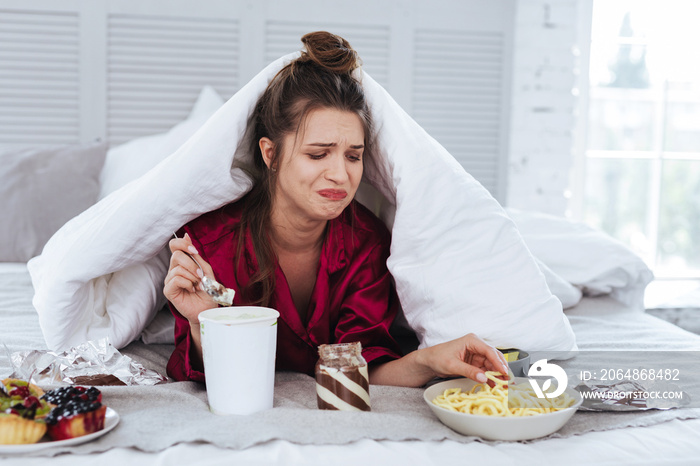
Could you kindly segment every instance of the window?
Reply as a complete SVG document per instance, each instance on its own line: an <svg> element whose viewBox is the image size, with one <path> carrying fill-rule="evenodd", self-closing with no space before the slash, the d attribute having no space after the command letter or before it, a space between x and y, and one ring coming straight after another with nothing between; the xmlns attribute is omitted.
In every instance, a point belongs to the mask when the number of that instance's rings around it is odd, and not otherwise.
<svg viewBox="0 0 700 466"><path fill-rule="evenodd" d="M658 278L700 278L700 75L698 71L700 34L696 19L700 16L700 2L693 0L594 0L591 36L587 138L585 156L585 177L581 215L586 223L603 230L627 244L647 262Z"/></svg>

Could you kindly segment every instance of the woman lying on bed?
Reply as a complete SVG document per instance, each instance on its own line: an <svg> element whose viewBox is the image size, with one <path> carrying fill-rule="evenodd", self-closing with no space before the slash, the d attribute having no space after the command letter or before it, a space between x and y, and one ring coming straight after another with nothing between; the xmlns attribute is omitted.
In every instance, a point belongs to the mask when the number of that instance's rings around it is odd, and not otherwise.
<svg viewBox="0 0 700 466"><path fill-rule="evenodd" d="M361 85L351 74L357 66L357 54L343 38L321 31L301 37L307 51L277 74L257 103L252 118L254 166L252 190L240 200L198 218L183 227L182 238L170 240L171 260L163 291L176 318L175 335L176 348L168 363L168 374L176 380L204 380L198 315L203 311L217 306L199 284L203 276L215 277L222 285L236 290L234 305L261 305L279 310L276 368L313 374L318 357L317 348L319 344L361 341L372 384L421 386L436 376L465 376L485 383L484 370L508 370L503 355L473 334L402 356L388 330L397 312L398 300L386 264L390 246L390 234L382 222L353 199L363 174L363 162L373 156L372 123ZM204 270L200 269L186 253L193 255Z"/></svg>

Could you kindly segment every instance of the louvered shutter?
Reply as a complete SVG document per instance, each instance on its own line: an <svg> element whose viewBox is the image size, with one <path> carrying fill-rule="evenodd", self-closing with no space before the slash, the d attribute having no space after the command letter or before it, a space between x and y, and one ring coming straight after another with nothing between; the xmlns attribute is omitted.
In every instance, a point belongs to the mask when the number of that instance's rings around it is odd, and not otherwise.
<svg viewBox="0 0 700 466"><path fill-rule="evenodd" d="M325 29L347 38L363 59L364 67L395 99L502 203L505 199L511 59L515 2L511 0L451 0L440 2L419 2L358 0L348 3L301 0L290 1L210 0L203 2L186 2L123 0L24 0L20 2L0 0L0 143L78 143L103 138L113 145L138 137L163 132L185 118L203 85L211 85L226 99L271 61L301 47L300 37L309 31Z"/></svg>
<svg viewBox="0 0 700 466"><path fill-rule="evenodd" d="M138 137L162 132L186 118L199 92L204 85L212 85L222 97L228 98L238 89L239 61L239 30L238 21L231 19L206 19L126 15L110 15L108 22L107 101L108 141L114 145Z"/></svg>
<svg viewBox="0 0 700 466"><path fill-rule="evenodd" d="M79 142L80 135L79 116L79 19L77 13L53 11L41 12L0 10L0 142L14 144L67 144Z"/></svg>
<svg viewBox="0 0 700 466"><path fill-rule="evenodd" d="M502 114L508 108L502 98L504 66L503 55L504 44L502 34L481 32L424 30L418 29L415 35L414 64L413 117L454 156L464 168L494 194L499 193L498 184L501 167L501 147L503 135Z"/></svg>

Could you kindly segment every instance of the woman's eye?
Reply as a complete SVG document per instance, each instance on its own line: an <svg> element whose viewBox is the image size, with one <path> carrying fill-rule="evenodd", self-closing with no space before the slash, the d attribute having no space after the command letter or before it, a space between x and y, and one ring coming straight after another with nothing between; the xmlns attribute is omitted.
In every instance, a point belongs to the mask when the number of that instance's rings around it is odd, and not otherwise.
<svg viewBox="0 0 700 466"><path fill-rule="evenodd" d="M325 155L325 153L320 153L322 154L308 154L309 157L314 160L318 160L324 157Z"/></svg>
<svg viewBox="0 0 700 466"><path fill-rule="evenodd" d="M361 160L361 156L354 154L348 154L346 157L350 160L354 162L362 161Z"/></svg>

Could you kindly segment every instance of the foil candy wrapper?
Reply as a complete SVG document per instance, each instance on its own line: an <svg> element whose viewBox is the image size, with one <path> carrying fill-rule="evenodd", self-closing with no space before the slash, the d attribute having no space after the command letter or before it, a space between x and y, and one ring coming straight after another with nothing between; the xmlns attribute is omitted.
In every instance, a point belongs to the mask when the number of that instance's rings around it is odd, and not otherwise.
<svg viewBox="0 0 700 466"><path fill-rule="evenodd" d="M147 369L127 356L121 354L106 338L86 342L61 353L45 350L35 350L16 352L9 355L14 372L11 376L32 382L38 385L46 387L78 384L83 385L154 385L160 383L167 382L167 378L152 370Z"/></svg>
<svg viewBox="0 0 700 466"><path fill-rule="evenodd" d="M625 412L651 410L664 410L685 407L691 403L691 397L687 392L683 392L677 385L664 381L641 381L623 380L611 383L590 380L581 382L574 388L583 395L583 401L578 410L585 411L612 411ZM682 393L682 397L670 398L651 397L650 393L660 393L669 392Z"/></svg>

